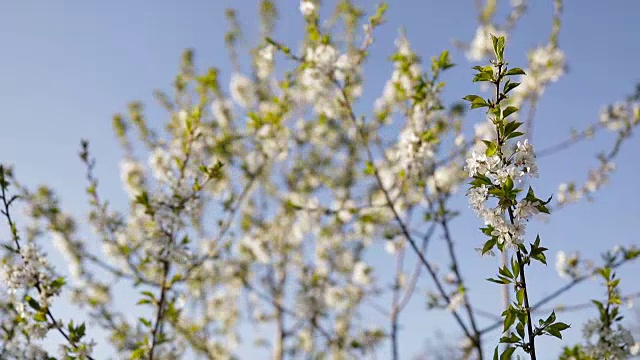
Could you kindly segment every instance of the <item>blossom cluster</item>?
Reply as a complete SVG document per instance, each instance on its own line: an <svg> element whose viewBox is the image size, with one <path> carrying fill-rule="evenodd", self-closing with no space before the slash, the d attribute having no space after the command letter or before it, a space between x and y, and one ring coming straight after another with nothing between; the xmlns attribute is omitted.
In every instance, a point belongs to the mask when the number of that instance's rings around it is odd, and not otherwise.
<svg viewBox="0 0 640 360"><path fill-rule="evenodd" d="M639 123L640 121L640 104L634 101L630 102L618 102L603 109L601 111L599 119L599 123L610 131L619 132L624 131Z"/></svg>
<svg viewBox="0 0 640 360"><path fill-rule="evenodd" d="M509 245L521 244L523 240L527 221L534 215L538 214L541 203L538 199L533 200L529 197L521 199L515 206L512 219L505 219L504 214L505 209L500 206L491 208L485 205L491 196L491 190L505 186L513 187L513 183L519 183L526 175L534 177L538 175L533 146L525 140L522 142L518 142L515 150L507 161L498 153L489 156L485 153L472 152L471 157L467 159L466 169L471 177L478 177L486 179L487 183L471 188L468 193L469 202L472 208L484 221L486 226L491 229L490 236L496 236L499 244L505 243Z"/></svg>
<svg viewBox="0 0 640 360"><path fill-rule="evenodd" d="M564 53L555 45L551 43L540 46L529 52L529 68L525 70L527 74L520 85L515 89L514 96L514 102L518 107L525 99L534 99L541 96L548 85L557 81L566 73L566 62Z"/></svg>
<svg viewBox="0 0 640 360"><path fill-rule="evenodd" d="M472 61L480 61L485 59L490 56L492 56L494 52L493 50L492 35L498 37L506 37L506 33L498 29L492 24L485 24L478 27L474 37L470 44L466 54L467 58Z"/></svg>

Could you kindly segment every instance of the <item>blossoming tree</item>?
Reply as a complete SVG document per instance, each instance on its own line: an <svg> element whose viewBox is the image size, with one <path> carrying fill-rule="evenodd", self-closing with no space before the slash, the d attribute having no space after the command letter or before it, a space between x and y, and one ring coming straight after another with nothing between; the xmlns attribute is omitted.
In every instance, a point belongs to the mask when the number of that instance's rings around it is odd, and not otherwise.
<svg viewBox="0 0 640 360"><path fill-rule="evenodd" d="M261 0L260 7L262 22L258 45L251 50L252 66L250 73L233 72L228 88L220 82L220 68L195 69L192 51L185 51L172 94L156 94L169 117L163 127L151 126L140 103L131 103L127 113L113 116L114 131L126 155L121 162L121 181L128 197L128 212L117 212L102 195L94 170L98 163L87 142L82 140L79 156L86 168L86 193L91 209L84 220L75 219L62 209L54 190L44 186L32 190L19 182L20 167L0 166L1 206L10 239L2 239L4 284L0 299L2 323L0 358L39 359L100 359L108 356L95 351L97 342L123 359L235 358L240 348L255 347L258 358L309 359L401 358L400 337L420 329L403 329L400 316L411 303L423 303L425 320L434 312L444 312L459 330L455 348L445 358L472 359L549 358L536 347L536 339L546 335L559 338L576 328L562 321L561 312L542 308L570 289L597 275L604 283L602 294L594 294L593 308L599 315L585 325L583 343L566 344L561 359L623 359L638 353L640 347L621 323L621 295L615 270L640 256L636 246L605 249L601 263L583 259L576 253L559 252L555 266L567 284L545 295L526 281L529 273L546 270L548 249L560 250L555 242L526 229L528 222L584 200L604 185L614 168L614 160L640 123L638 94L603 109L598 122L550 148L538 149L531 138L537 104L547 87L565 75L566 58L558 44L563 3L555 0L551 35L546 44L533 48L522 68L509 64L509 33L527 9L526 1L513 1L505 23L499 26L495 0L478 7L480 23L472 41L460 45L470 61L485 61L468 76L492 95L461 95L467 103L444 104L445 72L454 65L447 50L425 62L402 34L390 59L393 71L377 101L363 106L364 68L378 29L384 22L386 5L361 9L348 0L337 1L333 17L323 20L317 1L302 0L298 7L306 25L299 46L279 41L273 34L278 9L273 1ZM534 189L546 174L538 172L537 158L556 154L606 129L617 135L614 145L603 153L583 184L571 182L560 185L554 194L539 195ZM458 255L460 246L477 248L478 256L493 255L498 274L484 274L492 284L468 284ZM475 241L455 242L450 223L465 209L454 202L463 195L480 219ZM52 300L69 290L69 301L90 316L87 324L60 317ZM68 276L51 266L39 243L50 237L69 263ZM492 285L500 294L493 300L505 303L500 313L486 314L473 296ZM229 10L228 48L237 70L239 25L234 11ZM78 221L89 222L103 249L90 249ZM468 132L464 120L469 106L485 119ZM441 241L447 258L433 258L428 245ZM59 355L41 345L45 336L60 342ZM14 212L23 206L25 223L19 223ZM383 259L373 256L380 248L386 253ZM90 330L100 328L104 337Z"/></svg>

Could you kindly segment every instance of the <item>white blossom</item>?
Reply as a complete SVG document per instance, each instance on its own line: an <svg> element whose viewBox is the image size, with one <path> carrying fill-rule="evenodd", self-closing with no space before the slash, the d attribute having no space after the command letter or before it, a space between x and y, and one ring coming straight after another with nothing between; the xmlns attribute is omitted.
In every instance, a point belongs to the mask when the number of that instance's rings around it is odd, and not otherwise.
<svg viewBox="0 0 640 360"><path fill-rule="evenodd" d="M520 219L527 219L534 215L539 213L537 206L540 205L538 201L532 202L524 199L518 203L514 212L515 216Z"/></svg>
<svg viewBox="0 0 640 360"><path fill-rule="evenodd" d="M630 123L633 117L633 113L629 108L626 103L618 102L611 106L602 109L600 113L599 122L608 129L612 131L619 131L625 129Z"/></svg>
<svg viewBox="0 0 640 360"><path fill-rule="evenodd" d="M562 251L558 251L556 255L556 262L555 264L556 270L559 276L566 279L570 278L569 274L567 271L567 259L566 254Z"/></svg>
<svg viewBox="0 0 640 360"><path fill-rule="evenodd" d="M362 285L368 285L372 282L371 273L371 268L366 264L362 262L357 262L354 267L353 272L352 280L357 284Z"/></svg>
<svg viewBox="0 0 640 360"><path fill-rule="evenodd" d="M515 219L513 224L505 222L504 220L499 220L487 225L492 225L495 229L491 232L491 236L497 237L498 243L502 244L503 243L508 245L519 244L523 242L524 235L526 224ZM489 222L486 220L489 218L485 218L485 222Z"/></svg>
<svg viewBox="0 0 640 360"><path fill-rule="evenodd" d="M347 74L351 73L355 69L356 61L355 57L346 53L338 56L338 57L334 64L335 70L335 75L336 79L340 81L344 81Z"/></svg>
<svg viewBox="0 0 640 360"><path fill-rule="evenodd" d="M272 44L268 44L258 51L258 55L256 59L256 67L257 77L262 80L267 79L269 75L273 72L273 61L274 55L276 51L276 47Z"/></svg>
<svg viewBox="0 0 640 360"><path fill-rule="evenodd" d="M411 127L407 127L401 132L398 145L398 159L400 168L405 169L411 172L411 174L419 174L430 159L432 159L434 154L430 144L419 137Z"/></svg>
<svg viewBox="0 0 640 360"><path fill-rule="evenodd" d="M231 76L230 87L231 95L233 100L239 105L245 108L250 108L254 106L257 101L257 97L255 87L252 81L248 78L243 75L235 73Z"/></svg>
<svg viewBox="0 0 640 360"><path fill-rule="evenodd" d="M550 43L545 46L538 47L529 53L529 57L531 70L529 76L535 77L537 81L544 83L551 82L555 82L564 74L565 68L565 54L558 48Z"/></svg>
<svg viewBox="0 0 640 360"><path fill-rule="evenodd" d="M158 180L165 183L169 183L171 178L170 167L170 154L162 147L158 146L153 150L149 156L148 163L154 177Z"/></svg>
<svg viewBox="0 0 640 360"><path fill-rule="evenodd" d="M507 34L502 31L497 30L492 24L479 26L476 30L475 36L470 44L466 54L467 58L472 61L478 61L482 60L488 56L493 54L493 44L491 35L498 37L503 36L506 38Z"/></svg>
<svg viewBox="0 0 640 360"><path fill-rule="evenodd" d="M211 110L214 118L220 126L225 127L231 122L233 113L232 108L232 103L228 99L224 98L223 99L217 98L212 102L211 106Z"/></svg>
<svg viewBox="0 0 640 360"><path fill-rule="evenodd" d="M471 188L468 193L468 196L471 207L475 210L478 216L484 207L484 203L488 198L488 188L485 184L477 187Z"/></svg>
<svg viewBox="0 0 640 360"><path fill-rule="evenodd" d="M387 240L385 243L385 251L390 254L393 255L397 254L400 250L404 248L405 244L405 238L399 236L391 240Z"/></svg>
<svg viewBox="0 0 640 360"><path fill-rule="evenodd" d="M477 175L485 175L488 173L495 173L501 169L502 161L498 155L487 156L484 152L472 152L471 157L466 159L467 164L465 168L468 172L470 177Z"/></svg>
<svg viewBox="0 0 640 360"><path fill-rule="evenodd" d="M300 3L300 12L306 17L312 15L315 11L315 6L313 2L311 1L305 0L301 0Z"/></svg>
<svg viewBox="0 0 640 360"><path fill-rule="evenodd" d="M252 236L245 236L242 240L243 245L245 245L251 252L256 258L258 262L264 264L268 264L270 260L270 257L265 248L264 244L261 240L256 237Z"/></svg>
<svg viewBox="0 0 640 360"><path fill-rule="evenodd" d="M559 80L566 70L565 54L556 46L552 44L546 45L537 47L529 52L529 67L524 71L528 74L522 80L520 85L514 89L513 97L514 105L518 106L526 99L541 96L548 85Z"/></svg>
<svg viewBox="0 0 640 360"><path fill-rule="evenodd" d="M315 66L323 71L327 72L333 69L338 58L338 52L332 45L328 44L321 44L313 48L308 48L306 54L306 60L312 62Z"/></svg>
<svg viewBox="0 0 640 360"><path fill-rule="evenodd" d="M28 243L20 248L21 261L17 264L8 264L4 266L4 274L9 293L14 294L21 289L28 289L33 288L37 283L45 291L54 290L50 295L57 295L59 290L51 289L51 280L52 282L53 271L44 255L33 243ZM48 301L47 297L41 297L41 301Z"/></svg>
<svg viewBox="0 0 640 360"><path fill-rule="evenodd" d="M458 280L456 275L452 272L448 272L450 273L447 273L444 279L448 284L456 284Z"/></svg>
<svg viewBox="0 0 640 360"><path fill-rule="evenodd" d="M464 294L462 292L458 292L451 296L450 299L449 303L447 306L447 310L451 312L455 312L458 308L460 306L464 304L465 302Z"/></svg>
<svg viewBox="0 0 640 360"><path fill-rule="evenodd" d="M515 154L514 164L522 169L522 171L526 173L532 177L538 177L538 168L536 163L534 150L532 145L531 145L526 138L523 142L519 141L517 143L517 148Z"/></svg>
<svg viewBox="0 0 640 360"><path fill-rule="evenodd" d="M451 163L445 166L440 166L435 170L434 174L427 179L427 185L432 193L442 192L452 194L456 192L458 185L463 177L460 173L464 174L456 163Z"/></svg>
<svg viewBox="0 0 640 360"><path fill-rule="evenodd" d="M142 190L142 187L144 183L144 170L142 166L136 161L130 158L126 158L121 161L120 165L120 169L121 181L126 191L131 199L135 199L136 196L139 195Z"/></svg>

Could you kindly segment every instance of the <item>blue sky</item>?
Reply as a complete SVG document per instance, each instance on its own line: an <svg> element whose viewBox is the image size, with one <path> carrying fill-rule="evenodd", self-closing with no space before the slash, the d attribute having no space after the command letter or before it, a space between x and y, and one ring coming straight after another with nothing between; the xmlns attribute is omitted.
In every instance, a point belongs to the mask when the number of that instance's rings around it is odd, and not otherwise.
<svg viewBox="0 0 640 360"><path fill-rule="evenodd" d="M157 124L167 119L152 97L153 89L168 89L176 70L182 50L188 47L196 49L196 63L202 68L213 64L226 71L223 77L228 78L230 68L223 38L226 27L224 8L231 6L238 8L245 35L244 45L253 45L257 40L255 1L190 1L131 2L119 0L96 2L39 2L27 1L5 2L0 16L0 106L2 113L0 136L0 162L14 164L19 179L30 187L43 182L57 190L66 209L79 216L87 207L84 192L84 171L76 155L81 138L88 138L99 163L97 171L103 195L120 205L126 200L119 181L118 164L121 154L111 130L111 118L114 113L125 110L129 100L140 100L147 106L149 119ZM567 55L570 73L546 91L538 109L534 143L539 149L563 140L572 128L580 129L595 121L601 106L628 96L640 80L637 61L640 57L640 24L637 20L640 2L607 2L587 0L566 3L560 45ZM367 68L367 89L360 107L365 115L392 70L386 59L393 50L393 41L400 26L404 26L415 51L426 59L449 48L454 62L460 64L443 76L447 84L445 100L455 101L468 94L478 92L477 86L471 83L472 70L461 52L454 49L451 39L470 40L475 32L476 16L472 1L438 1L403 0L391 2L386 23L378 32ZM586 203L557 212L549 223L536 226L554 259L556 250L579 250L583 255L596 258L600 252L617 244L638 244L636 224L640 210L640 169L637 159L640 141L636 138L629 141L616 161L618 168L611 178L611 183L596 195L597 203ZM541 179L534 183L538 194L553 193L559 182L570 180L584 181L588 169L597 165L595 154L611 146L613 136L602 136L551 158L542 159L540 165ZM481 222L467 215L454 222L453 227L462 261L462 271L475 276L470 279L471 297L480 300L484 308L497 309L497 288L480 280L493 274L495 266L492 260L479 260L472 249L482 241L475 229ZM552 6L549 1L532 1L531 8L518 25L507 47L507 56L512 65L524 65L526 49L545 42L551 27ZM451 333L450 317L423 312L424 301L418 300L403 315L406 331L402 345L404 358L422 348L427 328L439 327L446 333ZM281 21L277 26L277 37L295 47L295 36L302 23L297 1L280 1ZM538 298L563 284L551 266L532 274L531 287ZM601 295L601 290L593 282L561 298L564 303L583 302L594 294ZM558 352L560 341L544 339L545 358ZM577 323L594 312L566 315L567 322ZM624 292L638 291L639 287L623 277ZM468 125L481 119L482 112L476 111L467 116ZM571 342L578 339L580 326L576 326L567 337ZM637 263L621 271L621 275L638 273ZM61 304L59 318L73 315L70 309ZM367 10L373 11L374 2L360 1ZM456 204L467 207L463 199Z"/></svg>

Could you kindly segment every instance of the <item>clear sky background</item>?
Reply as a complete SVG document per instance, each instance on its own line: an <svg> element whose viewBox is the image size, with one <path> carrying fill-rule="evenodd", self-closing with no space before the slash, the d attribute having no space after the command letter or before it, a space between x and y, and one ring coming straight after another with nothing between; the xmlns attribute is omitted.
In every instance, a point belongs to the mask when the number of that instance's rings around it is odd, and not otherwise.
<svg viewBox="0 0 640 360"><path fill-rule="evenodd" d="M98 163L97 173L103 195L122 209L127 199L120 186L118 164L122 154L111 131L112 114L125 110L128 101L139 100L146 104L151 124L162 124L167 117L151 97L154 89L169 89L183 49L189 47L196 49L196 62L202 69L212 64L226 71L223 78L228 79L230 68L223 37L227 28L223 10L230 5L238 9L243 28L245 49L257 41L256 1L57 1L39 2L26 0L18 2L2 2L0 21L0 162L14 164L18 178L29 186L45 183L56 189L66 210L80 217L86 210L84 170L76 155L81 137L89 139ZM547 90L538 108L534 143L539 150L566 138L572 128L580 129L595 121L602 106L629 96L640 79L637 63L640 58L640 2L582 0L566 2L560 44L567 56L570 72ZM638 244L637 225L640 213L640 138L629 140L616 161L618 166L609 185L596 194L597 202L577 205L554 214L549 223L531 228L540 232L544 243L550 248L550 267L530 271L532 298L538 299L564 283L553 269L556 250L577 251L596 260L600 252L617 244ZM393 67L387 62L399 27L404 26L415 51L426 59L450 48L454 62L460 65L446 73L445 100L454 101L479 89L470 82L472 71L462 52L454 49L451 39L471 40L477 24L473 1L391 0L386 24L378 31L366 72L365 95L358 109L369 115L373 100L378 96ZM495 260L478 258L473 249L483 241L477 230L480 220L466 214L452 223L464 273L469 274L470 294L484 309L497 311L499 304L498 287L481 280L495 273ZM537 195L554 193L559 183L571 180L585 181L588 169L597 166L596 153L610 148L614 137L608 134L540 162L541 179L534 183ZM545 42L551 29L552 1L534 1L509 40L506 57L513 65L525 67L526 49ZM424 311L425 298L420 293L403 315L402 354L407 358L421 349L436 327L446 334L457 334L450 315ZM297 0L280 1L281 20L277 26L277 38L296 47L296 36L303 28ZM581 303L594 296L604 296L597 282L591 282L560 298L564 304ZM575 325L567 335L568 343L579 340L581 320L596 315L594 309L583 313L561 315L562 319ZM637 276L640 267L636 263L621 270L623 293L638 291ZM543 359L552 358L560 350L560 340L542 339ZM70 318L78 315L59 301L57 317ZM481 110L467 115L467 126L483 119ZM371 13L375 2L359 1ZM464 198L454 203L463 209L467 206ZM242 352L245 358L256 358L249 352ZM61 259L54 254L54 263L61 265Z"/></svg>

